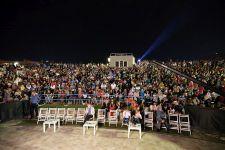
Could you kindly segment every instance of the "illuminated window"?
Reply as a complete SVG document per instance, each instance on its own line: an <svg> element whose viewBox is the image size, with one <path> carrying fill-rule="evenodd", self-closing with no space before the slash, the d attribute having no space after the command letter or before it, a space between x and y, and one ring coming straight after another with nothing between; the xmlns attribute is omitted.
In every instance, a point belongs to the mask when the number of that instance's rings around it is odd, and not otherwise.
<svg viewBox="0 0 225 150"><path fill-rule="evenodd" d="M124 61L124 67L127 67L127 61Z"/></svg>
<svg viewBox="0 0 225 150"><path fill-rule="evenodd" d="M120 67L123 67L123 61L120 61Z"/></svg>

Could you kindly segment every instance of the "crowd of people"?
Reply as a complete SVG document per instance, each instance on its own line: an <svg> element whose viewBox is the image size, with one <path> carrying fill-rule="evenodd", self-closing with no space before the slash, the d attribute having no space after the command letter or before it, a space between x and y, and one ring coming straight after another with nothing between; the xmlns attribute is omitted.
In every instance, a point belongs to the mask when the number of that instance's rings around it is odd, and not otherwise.
<svg viewBox="0 0 225 150"><path fill-rule="evenodd" d="M207 84L207 85L215 87L225 93L225 88L224 84L225 80L225 64L224 60L215 61L192 61L174 62L170 61L165 63L166 65L171 67L184 73L194 78Z"/></svg>
<svg viewBox="0 0 225 150"><path fill-rule="evenodd" d="M224 107L225 103L224 97L197 84L166 69L150 63L149 61L144 61L139 64L129 68L111 68L105 64L74 64L52 63L40 63L24 64L4 63L0 64L0 101L4 102L22 100L29 100L33 91L39 94L41 100L51 102L59 99L63 101L66 99L74 99L78 98L83 99L102 99L106 104L110 104L112 99L115 103L129 99L133 99L140 106L142 102L145 105L162 105L162 108L176 109L178 111L182 111L182 108L186 105L195 105L203 107ZM223 91L225 88L225 63L223 59L222 61L207 61L175 62L172 61L164 63L186 74L202 81L212 86L216 86Z"/></svg>

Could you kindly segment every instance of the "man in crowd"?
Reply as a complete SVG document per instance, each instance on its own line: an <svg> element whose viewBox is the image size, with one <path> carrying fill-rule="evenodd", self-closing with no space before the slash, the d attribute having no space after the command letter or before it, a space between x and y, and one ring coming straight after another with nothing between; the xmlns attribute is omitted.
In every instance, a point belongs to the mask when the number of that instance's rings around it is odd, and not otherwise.
<svg viewBox="0 0 225 150"><path fill-rule="evenodd" d="M37 117L38 115L38 104L40 100L40 98L36 92L34 91L33 91L31 96L30 99L31 106L30 109L31 113L30 111L31 115L31 120L34 116L34 110Z"/></svg>

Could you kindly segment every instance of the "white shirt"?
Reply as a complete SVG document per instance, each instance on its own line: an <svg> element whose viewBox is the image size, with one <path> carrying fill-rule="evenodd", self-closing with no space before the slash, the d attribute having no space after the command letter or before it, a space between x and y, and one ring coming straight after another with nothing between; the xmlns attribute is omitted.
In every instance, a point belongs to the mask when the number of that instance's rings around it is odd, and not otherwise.
<svg viewBox="0 0 225 150"><path fill-rule="evenodd" d="M123 118L129 118L131 116L131 112L127 110L126 109L123 113Z"/></svg>
<svg viewBox="0 0 225 150"><path fill-rule="evenodd" d="M114 83L111 84L111 88L113 91L116 87L116 84Z"/></svg>

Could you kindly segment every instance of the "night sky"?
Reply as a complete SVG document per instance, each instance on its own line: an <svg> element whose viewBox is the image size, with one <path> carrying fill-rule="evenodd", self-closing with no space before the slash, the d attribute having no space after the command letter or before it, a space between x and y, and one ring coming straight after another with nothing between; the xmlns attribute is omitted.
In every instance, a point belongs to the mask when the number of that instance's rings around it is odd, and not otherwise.
<svg viewBox="0 0 225 150"><path fill-rule="evenodd" d="M73 0L6 0L1 2L0 7L0 59L7 60L21 60L25 59L34 60L50 60L81 63L92 62L105 62L108 55L112 52L130 52L139 57L162 35L165 29L169 27L170 32L168 32L167 38L163 40L153 52L145 58L168 59L168 58L181 59L194 59L216 54L216 52L225 52L225 0L206 0L202 1L196 0L191 1L179 0L149 0L145 2L141 0L100 0L96 1L92 0L83 0L81 1ZM175 22L173 26L170 26L171 22Z"/></svg>

